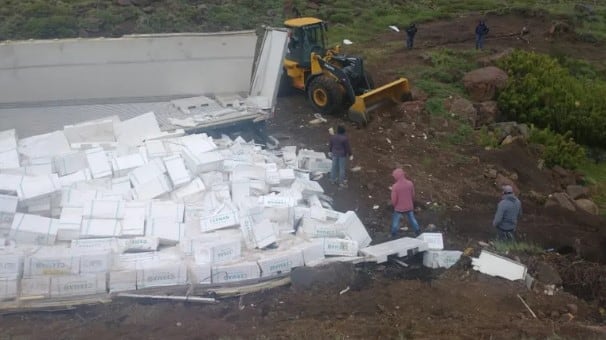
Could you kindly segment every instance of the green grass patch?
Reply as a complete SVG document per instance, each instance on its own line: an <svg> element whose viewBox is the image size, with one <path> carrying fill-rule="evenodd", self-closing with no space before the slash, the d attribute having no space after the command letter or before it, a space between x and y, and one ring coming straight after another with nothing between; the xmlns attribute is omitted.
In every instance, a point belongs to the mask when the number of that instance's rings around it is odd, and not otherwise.
<svg viewBox="0 0 606 340"><path fill-rule="evenodd" d="M586 176L587 184L590 188L592 194L591 198L599 207L601 215L606 216L606 162L597 163L589 161L586 161L579 166L578 170Z"/></svg>
<svg viewBox="0 0 606 340"><path fill-rule="evenodd" d="M501 254L522 253L532 255L540 254L544 252L543 248L536 244L528 242L514 242L498 241L494 241L493 246L496 251Z"/></svg>

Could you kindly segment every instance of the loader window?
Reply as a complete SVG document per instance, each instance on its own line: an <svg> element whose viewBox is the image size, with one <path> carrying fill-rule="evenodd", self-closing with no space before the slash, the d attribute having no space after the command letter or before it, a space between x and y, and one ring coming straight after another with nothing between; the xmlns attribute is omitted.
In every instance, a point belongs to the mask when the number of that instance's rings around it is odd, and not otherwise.
<svg viewBox="0 0 606 340"><path fill-rule="evenodd" d="M314 52L324 56L325 52L325 42L324 27L320 24L316 24L308 26L292 28L290 38L288 45L288 51L287 58L299 62L302 66L307 67L310 65L310 61L311 53Z"/></svg>

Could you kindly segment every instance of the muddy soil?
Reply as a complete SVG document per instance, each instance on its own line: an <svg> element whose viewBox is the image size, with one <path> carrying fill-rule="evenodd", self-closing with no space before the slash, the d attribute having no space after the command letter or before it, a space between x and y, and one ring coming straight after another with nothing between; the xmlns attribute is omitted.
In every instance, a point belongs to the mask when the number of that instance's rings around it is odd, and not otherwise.
<svg viewBox="0 0 606 340"><path fill-rule="evenodd" d="M407 269L394 264L364 267L370 279L364 284L341 295L342 285L309 290L298 290L291 286L222 301L217 305L198 305L191 303L158 303L124 300L61 312L35 312L0 316L0 338L44 339L119 338L123 339L302 338L496 339L543 338L553 337L587 339L606 338L598 307L599 297L583 295L590 303L562 291L552 296L527 290L523 283L488 277L461 265L448 271L426 272L415 259ZM444 235L446 247L452 249L479 248L477 241L489 241L494 235L489 225L499 196L494 181L483 176L484 168L489 165L517 174L525 210L519 229L519 238L550 248L571 247L578 238L581 244L581 255L596 261L605 261L603 219L544 208L523 197L530 189L547 195L558 187L549 170L538 170L535 156L522 145L514 144L497 151L485 151L472 146L445 146L428 137L430 128L449 131L442 122L428 117L409 117L394 121L389 111L378 112L368 128L359 129L335 117L328 117L328 123L315 125L308 123L314 117L304 95L280 98L276 117L268 130L284 144L326 151L329 127L345 123L356 156L349 168L360 167L359 171L349 173L349 188L341 189L330 185L324 177L321 182L328 194L334 197L334 207L339 210L356 210L377 243L386 239L390 213L388 202L392 168L402 166L417 186L418 219L424 228L433 223ZM435 47L468 48L474 43L469 36L477 16L472 15L454 20L420 25L416 50L403 50L386 57L382 65L371 65L378 84L394 77L394 68L411 67L423 62L422 54ZM603 58L606 53L598 46L570 41L569 37L545 37L551 21L542 17L488 16L488 24L495 35L514 32L527 24L531 32L529 44L515 38L487 39L486 47L498 51L511 47L529 48L545 52L562 51L577 57ZM402 37L387 33L376 40L378 46ZM518 298L519 293L539 317L534 319ZM579 274L572 272L562 277L571 292L580 294L566 278ZM563 257L569 260L558 260L564 269L576 260ZM578 310L569 316L567 306L574 303Z"/></svg>

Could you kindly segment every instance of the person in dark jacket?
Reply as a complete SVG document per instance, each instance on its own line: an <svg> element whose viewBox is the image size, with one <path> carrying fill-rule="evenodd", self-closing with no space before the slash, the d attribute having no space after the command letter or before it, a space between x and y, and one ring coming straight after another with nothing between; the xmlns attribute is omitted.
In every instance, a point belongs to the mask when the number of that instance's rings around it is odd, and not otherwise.
<svg viewBox="0 0 606 340"><path fill-rule="evenodd" d="M476 38L476 49L483 49L484 40L489 31L489 28L488 28L483 20L480 20L475 30Z"/></svg>
<svg viewBox="0 0 606 340"><path fill-rule="evenodd" d="M413 47L414 42L414 38L417 32L417 28L415 23L411 23L406 29L406 32L407 36L406 45L408 49L412 49Z"/></svg>
<svg viewBox="0 0 606 340"><path fill-rule="evenodd" d="M333 185L338 183L340 187L345 187L347 183L345 175L347 159L353 157L348 137L345 134L345 128L342 126L338 126L337 130L337 134L331 136L329 142L329 155L332 159L332 164L330 178Z"/></svg>
<svg viewBox="0 0 606 340"><path fill-rule="evenodd" d="M498 203L497 210L494 217L492 225L497 231L497 240L504 241L510 241L515 242L514 232L517 226L517 222L522 213L521 201L514 195L513 188L509 185L505 185L503 188L503 195L501 201Z"/></svg>

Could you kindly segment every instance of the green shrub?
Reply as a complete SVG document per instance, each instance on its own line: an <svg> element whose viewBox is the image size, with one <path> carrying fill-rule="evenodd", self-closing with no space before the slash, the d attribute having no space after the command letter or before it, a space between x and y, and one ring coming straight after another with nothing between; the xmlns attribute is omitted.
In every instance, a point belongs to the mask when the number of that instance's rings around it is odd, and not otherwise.
<svg viewBox="0 0 606 340"><path fill-rule="evenodd" d="M482 126L478 132L476 134L476 143L479 145L484 147L497 148L499 147L499 140L495 133L491 131L490 132L486 126Z"/></svg>
<svg viewBox="0 0 606 340"><path fill-rule="evenodd" d="M516 51L500 62L500 66L507 71L510 77L506 88L500 92L498 99L499 107L510 119L520 122L529 122L543 128L549 127L556 132L563 133L570 131L575 140L581 143L594 146L606 146L606 98L606 82L599 80L587 81L585 77L578 78L574 76L554 58L532 52Z"/></svg>
<svg viewBox="0 0 606 340"><path fill-rule="evenodd" d="M448 139L451 144L460 145L464 144L469 141L470 138L473 133L473 128L468 124L463 123L461 124L460 124L455 132L449 135Z"/></svg>
<svg viewBox="0 0 606 340"><path fill-rule="evenodd" d="M533 143L543 144L544 148L542 157L548 167L552 167L558 165L568 169L575 169L586 161L585 151L583 147L576 143L569 132L563 135L561 134L555 133L549 129L539 129L533 126L532 126L529 140Z"/></svg>

